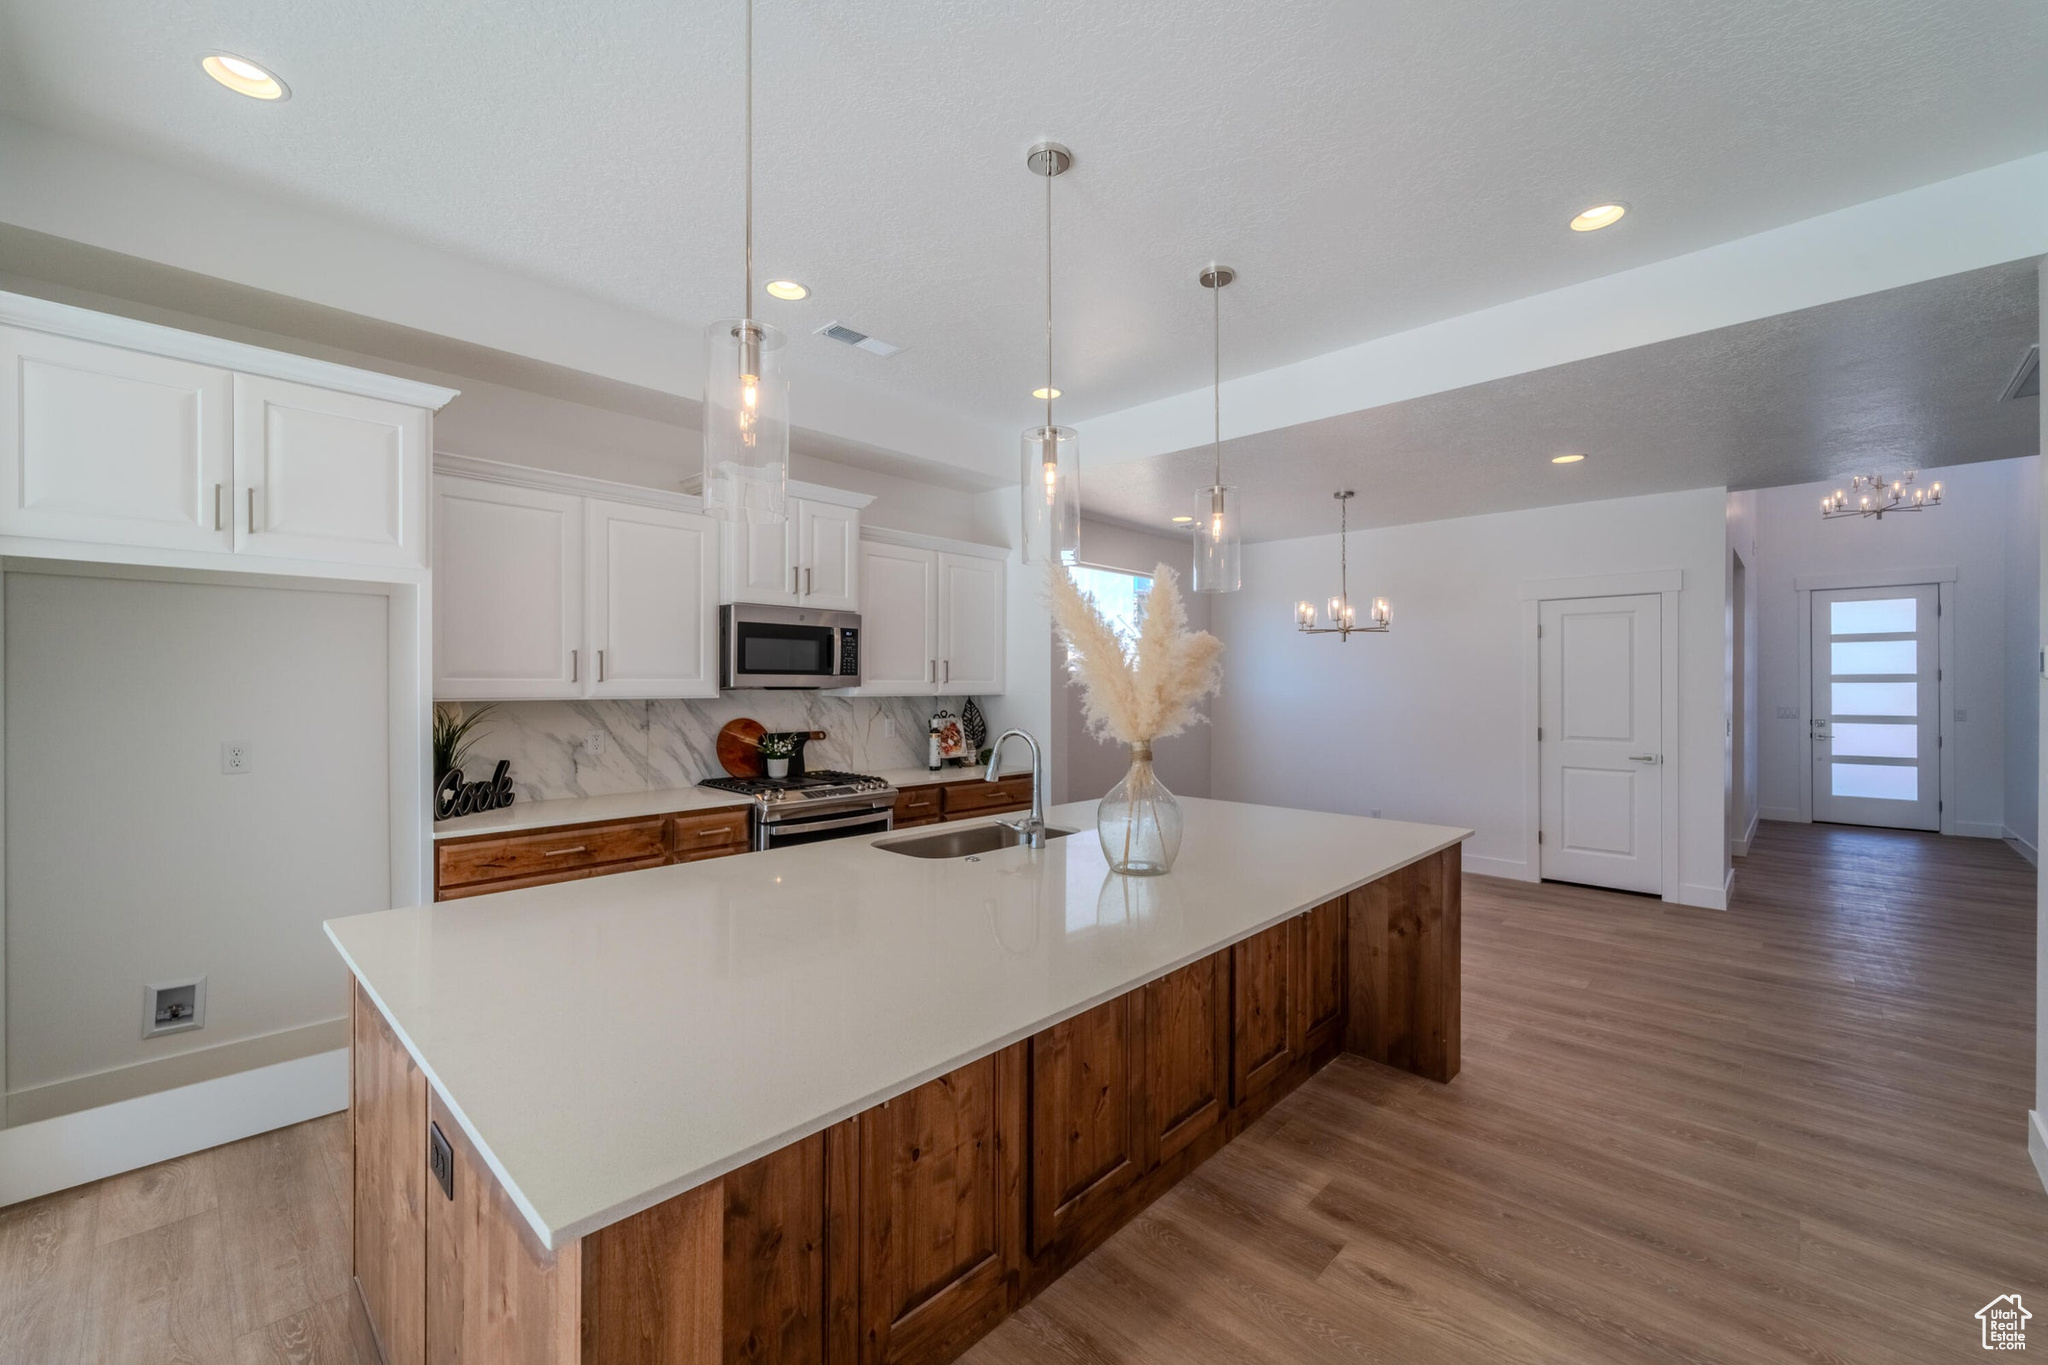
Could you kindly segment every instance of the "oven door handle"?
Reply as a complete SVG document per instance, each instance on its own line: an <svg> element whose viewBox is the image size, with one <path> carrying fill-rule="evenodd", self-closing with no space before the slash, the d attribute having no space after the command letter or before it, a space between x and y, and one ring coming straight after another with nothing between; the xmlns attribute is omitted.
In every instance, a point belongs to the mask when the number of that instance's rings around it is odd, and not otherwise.
<svg viewBox="0 0 2048 1365"><path fill-rule="evenodd" d="M764 823L764 828L771 841L777 832L799 833L828 830L859 825L871 825L881 822L882 827L875 832L888 832L893 816L893 810L886 808L832 819L795 820Z"/></svg>

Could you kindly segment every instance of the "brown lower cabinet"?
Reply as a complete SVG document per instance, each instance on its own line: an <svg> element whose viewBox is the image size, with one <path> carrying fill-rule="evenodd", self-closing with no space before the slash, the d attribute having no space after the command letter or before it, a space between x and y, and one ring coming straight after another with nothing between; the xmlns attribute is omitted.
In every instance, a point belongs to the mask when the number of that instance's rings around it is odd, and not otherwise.
<svg viewBox="0 0 2048 1365"><path fill-rule="evenodd" d="M743 807L549 827L512 834L458 836L435 842L436 900L446 900L744 853L750 849L749 811Z"/></svg>
<svg viewBox="0 0 2048 1365"><path fill-rule="evenodd" d="M1457 1071L1458 851L1457 847L1242 941L550 1254L540 1248L366 996L356 991L353 1127L356 1279L388 1365L714 1365L936 1365L954 1358L1346 1047L1444 1081ZM452 1197L423 1166L430 1124L452 1147Z"/></svg>

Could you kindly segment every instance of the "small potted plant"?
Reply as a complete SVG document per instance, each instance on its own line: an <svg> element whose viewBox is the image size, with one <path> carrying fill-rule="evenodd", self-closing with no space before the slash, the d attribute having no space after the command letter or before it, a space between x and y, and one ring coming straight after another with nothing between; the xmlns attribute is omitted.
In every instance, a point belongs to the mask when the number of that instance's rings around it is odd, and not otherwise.
<svg viewBox="0 0 2048 1365"><path fill-rule="evenodd" d="M765 763L767 776L771 779L783 779L788 776L790 761L797 749L794 737L781 734L764 734L758 742L758 749Z"/></svg>

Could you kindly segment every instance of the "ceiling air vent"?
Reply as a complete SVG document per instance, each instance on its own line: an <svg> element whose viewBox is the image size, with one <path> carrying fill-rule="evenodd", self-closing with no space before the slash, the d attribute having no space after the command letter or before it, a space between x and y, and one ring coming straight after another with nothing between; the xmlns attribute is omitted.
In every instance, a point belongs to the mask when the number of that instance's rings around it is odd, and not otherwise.
<svg viewBox="0 0 2048 1365"><path fill-rule="evenodd" d="M835 321L817 329L816 334L883 357L897 353L901 348L844 325Z"/></svg>
<svg viewBox="0 0 2048 1365"><path fill-rule="evenodd" d="M2025 397L2038 397L2041 391L2040 382L2040 356L2039 345L2031 346L2002 394L2001 401L2009 401Z"/></svg>

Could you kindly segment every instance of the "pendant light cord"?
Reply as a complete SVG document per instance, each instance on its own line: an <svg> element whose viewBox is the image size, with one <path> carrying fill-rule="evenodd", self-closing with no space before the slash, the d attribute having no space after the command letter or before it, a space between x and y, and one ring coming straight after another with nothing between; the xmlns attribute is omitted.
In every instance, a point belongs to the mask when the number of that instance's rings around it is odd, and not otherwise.
<svg viewBox="0 0 2048 1365"><path fill-rule="evenodd" d="M1046 411L1045 426L1049 434L1053 429L1053 286L1052 203L1052 183L1057 163L1057 153L1047 151L1045 160L1046 290Z"/></svg>
<svg viewBox="0 0 2048 1365"><path fill-rule="evenodd" d="M1221 487L1220 458L1220 297L1222 281L1218 273L1211 288L1212 296L1213 371L1212 394L1212 412L1214 423L1214 448L1215 468L1214 487ZM1219 269L1212 263L1212 273Z"/></svg>
<svg viewBox="0 0 2048 1365"><path fill-rule="evenodd" d="M743 319L751 317L753 238L753 0L747 0L745 26L745 184L744 196L745 276L743 306L740 314Z"/></svg>
<svg viewBox="0 0 2048 1365"><path fill-rule="evenodd" d="M1350 605L1348 599L1348 499L1340 495L1340 599L1344 608L1348 609Z"/></svg>

